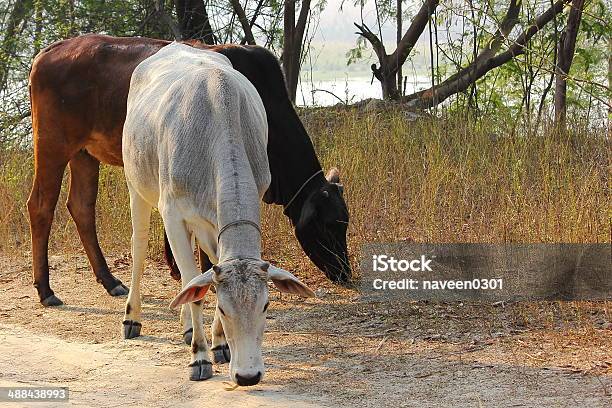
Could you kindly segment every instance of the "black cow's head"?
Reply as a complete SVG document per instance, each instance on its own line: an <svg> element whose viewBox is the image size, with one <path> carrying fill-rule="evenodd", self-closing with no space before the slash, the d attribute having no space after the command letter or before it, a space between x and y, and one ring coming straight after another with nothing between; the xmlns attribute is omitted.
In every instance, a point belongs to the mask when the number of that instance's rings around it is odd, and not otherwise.
<svg viewBox="0 0 612 408"><path fill-rule="evenodd" d="M351 271L347 251L346 237L349 218L349 213L343 195L343 188L339 178L339 171L333 167L326 176L326 183L322 186L309 193L304 202L301 213L295 226L295 233L304 251L316 266L323 271L330 280L340 283L347 283L351 277Z"/></svg>

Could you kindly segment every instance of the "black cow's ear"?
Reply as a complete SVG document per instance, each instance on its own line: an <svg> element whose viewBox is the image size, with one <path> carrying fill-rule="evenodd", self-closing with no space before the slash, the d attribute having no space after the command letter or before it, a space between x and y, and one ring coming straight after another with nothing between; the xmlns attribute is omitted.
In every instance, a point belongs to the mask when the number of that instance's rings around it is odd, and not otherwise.
<svg viewBox="0 0 612 408"><path fill-rule="evenodd" d="M328 172L326 176L327 181L331 183L339 183L340 181L340 174L339 170L335 167L332 167Z"/></svg>
<svg viewBox="0 0 612 408"><path fill-rule="evenodd" d="M296 226L297 229L301 229L311 222L316 215L316 208L314 203L308 200L304 204L301 213L300 217Z"/></svg>

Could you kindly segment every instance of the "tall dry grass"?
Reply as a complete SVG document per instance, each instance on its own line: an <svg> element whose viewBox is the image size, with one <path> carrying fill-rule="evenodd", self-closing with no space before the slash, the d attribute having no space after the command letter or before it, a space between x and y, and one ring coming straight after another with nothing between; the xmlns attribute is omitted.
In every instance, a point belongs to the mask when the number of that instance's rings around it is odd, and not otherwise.
<svg viewBox="0 0 612 408"><path fill-rule="evenodd" d="M422 242L602 242L610 239L609 187L610 177L610 144L604 130L573 129L563 135L553 129L530 135L517 131L512 122L472 122L463 118L428 119L408 123L401 112L362 116L352 112L317 121L317 126L311 126L311 133L325 165L338 164L344 175L348 200L352 216L352 237L354 243L375 240L413 240Z"/></svg>
<svg viewBox="0 0 612 408"><path fill-rule="evenodd" d="M337 166L340 170L351 215L348 247L355 258L363 242L411 240L419 242L610 242L610 141L605 129L574 128L563 134L552 129L531 133L521 129L514 121L495 118L474 121L463 117L425 118L410 122L402 112L362 113L355 111L318 110L301 112L324 168ZM32 157L29 149L15 147L0 150L0 251L29 251L29 240L26 204L32 178ZM107 252L129 252L130 223L127 191L121 169L102 166L98 202L98 230L103 249ZM295 268L312 268L292 237L291 228L279 207L263 206L265 257ZM74 226L64 205L67 187L65 181L56 213L51 242L51 251L78 251L81 246ZM151 253L160 256L162 241L160 218L155 214Z"/></svg>

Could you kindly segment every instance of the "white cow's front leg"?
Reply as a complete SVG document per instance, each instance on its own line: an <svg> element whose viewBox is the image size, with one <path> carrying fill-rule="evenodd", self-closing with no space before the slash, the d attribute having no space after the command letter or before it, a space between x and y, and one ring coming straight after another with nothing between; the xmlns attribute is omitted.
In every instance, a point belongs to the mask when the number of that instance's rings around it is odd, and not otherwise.
<svg viewBox="0 0 612 408"><path fill-rule="evenodd" d="M161 210L165 228L177 265L181 273L182 286L183 288L195 277L200 274L191 247L190 236L183 220L175 215L175 211L166 208ZM189 365L189 376L190 380L204 380L212 377L212 364L209 359L209 349L204 330L201 301L189 304L191 316L193 331L191 346L191 361Z"/></svg>
<svg viewBox="0 0 612 408"><path fill-rule="evenodd" d="M123 322L123 335L126 340L140 335L141 327L141 298L140 287L148 245L148 237L151 211L151 207L134 189L130 187L130 202L132 225L132 273L131 284L125 309L125 314Z"/></svg>
<svg viewBox="0 0 612 408"><path fill-rule="evenodd" d="M180 319L182 324L183 330L183 337L184 341L187 345L191 345L192 341L193 327L192 325L191 310L190 306L187 304L182 304L181 307L181 317Z"/></svg>
<svg viewBox="0 0 612 408"><path fill-rule="evenodd" d="M212 335L212 346L211 350L213 353L213 357L214 363L219 364L229 363L231 358L230 350L227 341L225 337L224 331L219 315L220 311L216 308L214 318L211 329Z"/></svg>

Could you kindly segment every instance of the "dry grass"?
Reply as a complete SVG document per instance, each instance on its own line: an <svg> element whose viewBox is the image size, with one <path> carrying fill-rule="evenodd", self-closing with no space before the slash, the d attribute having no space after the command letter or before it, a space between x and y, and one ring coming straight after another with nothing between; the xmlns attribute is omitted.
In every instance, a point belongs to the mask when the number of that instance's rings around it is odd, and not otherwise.
<svg viewBox="0 0 612 408"><path fill-rule="evenodd" d="M609 142L605 137L584 130L572 132L563 137L553 132L536 135L513 134L512 123L469 123L462 119L405 121L401 113L387 113L360 117L354 112L323 120L312 134L326 164L338 163L344 173L350 209L353 217L351 232L353 245L372 240L414 240L420 242L603 242L609 240Z"/></svg>
<svg viewBox="0 0 612 408"><path fill-rule="evenodd" d="M413 122L408 122L402 112L370 113L322 110L302 113L324 168L336 165L341 171L351 215L349 245L355 256L364 242L404 240L422 242L608 242L610 238L609 190L610 184L610 144L605 129L574 129L562 136L553 130L527 135L511 121L481 119L477 122L460 117L440 119L423 118ZM32 159L30 149L14 148L0 151L0 251L11 251L23 245L29 246L29 233L25 206L32 179ZM98 229L103 248L108 251L126 251L129 246L130 227L127 189L120 169L102 166L98 204ZM263 211L266 253L272 259L285 259L292 263L303 256L294 239L286 239L292 232L280 209L265 206ZM58 204L50 248L71 251L81 248L75 228L64 206ZM152 253L156 255L161 247L161 221L155 216ZM59 202L66 201L66 181Z"/></svg>

